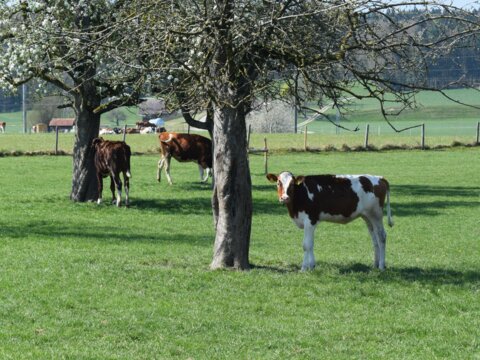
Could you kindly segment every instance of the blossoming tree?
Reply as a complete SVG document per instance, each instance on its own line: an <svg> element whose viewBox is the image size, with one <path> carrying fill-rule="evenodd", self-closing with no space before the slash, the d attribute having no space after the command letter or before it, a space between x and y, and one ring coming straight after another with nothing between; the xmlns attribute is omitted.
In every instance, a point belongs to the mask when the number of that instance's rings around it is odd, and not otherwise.
<svg viewBox="0 0 480 360"><path fill-rule="evenodd" d="M115 48L109 48L108 43L115 40L116 44L129 41L121 33L109 31L109 27L118 21L117 15L124 5L124 1L92 0L62 0L44 1L22 0L1 2L0 7L0 36L3 52L0 58L0 84L13 90L18 86L32 79L37 78L54 85L65 99L64 107L71 107L75 110L76 132L73 153L73 170L71 199L75 201L85 201L94 200L97 195L96 179L90 148L91 140L98 135L101 114L119 106L135 104L139 102L139 94L144 76L132 66L137 60L128 59L129 65L122 65L116 58Z"/></svg>

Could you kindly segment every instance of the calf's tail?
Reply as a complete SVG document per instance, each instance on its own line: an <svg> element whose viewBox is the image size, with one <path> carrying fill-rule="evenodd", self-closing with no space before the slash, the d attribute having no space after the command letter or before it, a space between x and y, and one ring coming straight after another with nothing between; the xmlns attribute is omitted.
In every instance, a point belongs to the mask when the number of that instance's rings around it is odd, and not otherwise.
<svg viewBox="0 0 480 360"><path fill-rule="evenodd" d="M389 188L386 193L387 207L387 211L388 225L391 227L393 227L394 223L391 212L390 201L390 193Z"/></svg>

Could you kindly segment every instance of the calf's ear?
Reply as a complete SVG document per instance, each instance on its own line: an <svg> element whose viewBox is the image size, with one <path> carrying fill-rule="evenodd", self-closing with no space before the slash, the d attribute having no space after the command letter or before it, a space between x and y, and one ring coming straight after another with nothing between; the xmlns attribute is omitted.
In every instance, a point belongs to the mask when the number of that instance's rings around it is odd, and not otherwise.
<svg viewBox="0 0 480 360"><path fill-rule="evenodd" d="M277 176L273 174L270 173L266 175L266 178L271 182L276 182L277 180Z"/></svg>
<svg viewBox="0 0 480 360"><path fill-rule="evenodd" d="M295 177L294 181L296 185L300 185L303 181L304 182L305 177L303 176L298 176L296 177Z"/></svg>
<svg viewBox="0 0 480 360"><path fill-rule="evenodd" d="M104 139L100 137L96 137L98 138L94 138L92 141L92 147L93 147L97 144L101 142Z"/></svg>

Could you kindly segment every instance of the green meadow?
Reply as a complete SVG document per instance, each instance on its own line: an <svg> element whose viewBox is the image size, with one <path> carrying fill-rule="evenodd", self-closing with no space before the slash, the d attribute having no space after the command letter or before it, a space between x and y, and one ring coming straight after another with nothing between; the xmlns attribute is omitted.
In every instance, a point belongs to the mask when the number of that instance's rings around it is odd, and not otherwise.
<svg viewBox="0 0 480 360"><path fill-rule="evenodd" d="M269 156L269 171L291 170L295 175L322 173L371 173L385 176L391 184L391 200L395 226L387 229L387 271L372 270L373 251L367 230L361 219L347 225L321 224L317 229L315 244L316 268L310 272L300 272L303 233L289 219L285 208L279 204L274 186L265 180L262 155L250 155L254 208L250 254L252 271L209 271L213 249L214 233L210 204L211 186L200 183L196 164L172 162L173 186L155 180L157 155L132 156L131 208L117 208L108 204L74 203L69 200L72 166L71 156L0 156L0 359L433 359L480 359L480 225L479 147L446 150L407 151L292 153L278 151ZM155 150L155 136L138 137L131 146L134 153L141 146ZM0 149L8 138L0 135ZM30 140L38 135L18 135ZM106 185L104 200L111 195Z"/></svg>

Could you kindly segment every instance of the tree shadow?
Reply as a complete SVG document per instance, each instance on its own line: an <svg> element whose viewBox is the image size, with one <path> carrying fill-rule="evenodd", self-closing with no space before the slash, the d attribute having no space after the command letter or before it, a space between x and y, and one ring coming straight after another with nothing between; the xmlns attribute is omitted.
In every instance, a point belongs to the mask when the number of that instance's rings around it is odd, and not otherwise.
<svg viewBox="0 0 480 360"><path fill-rule="evenodd" d="M418 201L406 203L398 203L392 202L391 207L393 216L414 216L418 217L427 216L437 216L442 214L446 210L453 208L478 208L480 204L479 201L455 201Z"/></svg>
<svg viewBox="0 0 480 360"><path fill-rule="evenodd" d="M385 271L380 273L378 279L387 282L415 282L432 285L454 285L458 286L471 285L480 285L480 272L472 270L463 272L451 269L437 268L403 267L394 267L388 267ZM363 275L379 271L364 264L355 263L350 265L338 264L333 264L338 270L341 275Z"/></svg>
<svg viewBox="0 0 480 360"><path fill-rule="evenodd" d="M103 242L137 242L160 243L186 243L210 247L212 244L212 236L210 233L198 234L187 234L183 232L175 231L162 232L140 233L122 232L121 228L118 229L113 226L94 226L80 230L76 227L68 227L68 224L60 224L46 226L44 222L31 222L28 226L28 234L39 238L61 240L81 239L85 240ZM26 230L24 226L20 226L9 225L2 227L2 236L17 239L24 239Z"/></svg>
<svg viewBox="0 0 480 360"><path fill-rule="evenodd" d="M358 278L357 279L362 282L368 281L383 282L420 283L422 284L435 286L446 285L464 286L469 285L480 286L480 271L473 270L464 272L451 269L410 267L389 267L383 272L368 265L360 263L344 264L321 262L317 262L315 270L309 273L316 276L324 276L325 272L332 271L332 270L342 276ZM271 266L252 264L251 268L257 270L262 270L282 274L301 272L299 265Z"/></svg>
<svg viewBox="0 0 480 360"><path fill-rule="evenodd" d="M193 197L186 199L173 199L169 198L164 200L160 199L151 199L139 198L134 200L129 208L142 210L153 211L160 213L178 214L180 215L191 214L204 215L211 214L212 211L210 198L198 197Z"/></svg>
<svg viewBox="0 0 480 360"><path fill-rule="evenodd" d="M291 264L287 266L283 267L279 267L267 265L262 265L254 264L250 263L250 269L253 270L261 270L282 274L295 273L300 271L301 267L297 265Z"/></svg>
<svg viewBox="0 0 480 360"><path fill-rule="evenodd" d="M476 186L466 187L468 186L441 186L419 185L391 185L391 193L392 195L396 193L406 196L421 196L464 197L471 198L475 196L475 195L480 196L480 187Z"/></svg>
<svg viewBox="0 0 480 360"><path fill-rule="evenodd" d="M480 187L473 186L469 187L463 186L455 186L451 187L447 186L406 185L393 185L391 191L392 211L394 215L403 216L434 216L439 215L446 210L453 208L479 208ZM395 203L395 193L404 196L412 196L421 198L423 201L414 201L406 203ZM448 197L452 200L428 200L429 197Z"/></svg>

